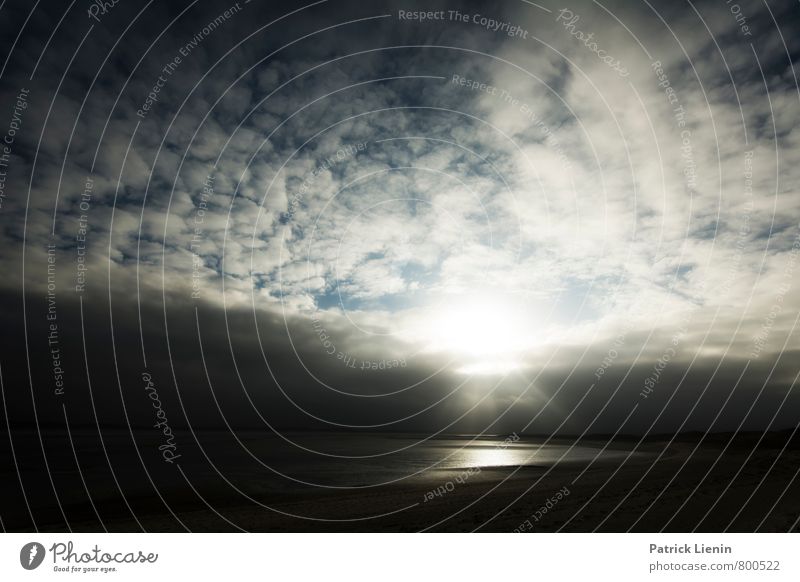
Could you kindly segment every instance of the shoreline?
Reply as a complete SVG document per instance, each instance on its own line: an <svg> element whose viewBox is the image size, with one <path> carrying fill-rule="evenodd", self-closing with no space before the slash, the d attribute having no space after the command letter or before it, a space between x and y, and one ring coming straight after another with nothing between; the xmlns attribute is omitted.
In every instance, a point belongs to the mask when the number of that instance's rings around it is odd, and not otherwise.
<svg viewBox="0 0 800 582"><path fill-rule="evenodd" d="M231 523L248 531L372 531L377 532L464 531L512 532L528 520L533 532L571 531L576 532L607 531L788 531L800 514L800 482L794 479L800 466L800 452L792 448L779 457L777 448L760 448L754 452L742 446L731 447L722 457L718 446L701 446L691 458L689 454L697 443L673 443L656 463L652 457L604 462L561 464L549 470L544 466L487 466L438 496L425 498L438 477L452 479L460 469L440 469L422 479L368 489L340 489L298 488L287 491L246 492L252 501L219 487L197 481L197 495L189 496L177 489L161 491L173 514L152 495L128 499L140 523L116 499L94 500L103 525L87 503L65 507L72 531L141 531L139 524L147 531L236 531ZM571 492L535 522L532 516L563 486ZM38 522L39 531L68 531L64 524L54 519ZM6 522L9 531L32 531L15 528L13 522Z"/></svg>

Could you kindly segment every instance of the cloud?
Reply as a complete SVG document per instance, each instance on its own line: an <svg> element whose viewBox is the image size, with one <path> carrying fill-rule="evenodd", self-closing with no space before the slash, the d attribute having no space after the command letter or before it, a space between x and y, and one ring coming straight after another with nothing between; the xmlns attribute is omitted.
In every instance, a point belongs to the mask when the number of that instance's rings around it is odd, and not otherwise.
<svg viewBox="0 0 800 582"><path fill-rule="evenodd" d="M623 379L606 375L573 426L589 426L592 412L619 380L631 394L617 411L636 401L637 387L676 335L675 322L686 322L669 373L679 411L665 415L676 427L699 388L685 384L710 378L717 394L749 358L747 394L752 394L771 361L781 365L758 409L773 405L788 385L783 342L793 334L796 313L798 202L797 85L778 34L760 35L752 50L725 7L702 2L697 9L713 35L698 27L698 15L683 10L580 3L571 9L602 50L618 55L629 75L622 78L551 14L532 8L483 5L473 10L528 29L530 39L508 38L473 23L400 23L389 5L312 8L287 24L256 32L258 17L279 17L279 9L251 6L185 57L144 119L136 113L164 67L214 11L205 7L178 20L137 65L147 45L142 34L113 53L88 96L86 90L106 54L79 54L44 126L49 96L43 84L24 123L30 128L14 147L14 197L4 201L0 255L16 274L22 269L21 240L25 231L25 289L34 298L47 291L47 243L58 248L59 305L75 311L78 245L85 242L85 309L96 318L120 304L115 341L138 342L137 302L149 317L160 321L159 308L176 313L181 349L172 354L191 385L201 385L193 305L214 323L202 342L211 357L233 345L235 353L214 360L213 373L232 392L252 389L280 411L283 425L318 421L376 426L417 411L412 427L453 421L472 397L435 407L464 380L458 369L491 361L431 348L431 320L466 298L489 295L515 309L516 322L528 331L519 369L501 381L502 393L523 401L516 423L563 389L569 395L532 427L550 427L592 381L591 375L622 328L628 330L613 370L631 370ZM323 389L325 384L368 397L418 383L385 408ZM405 361L407 366L360 375L342 363L347 354L361 362ZM23 85L33 59L24 51L9 67L9 86ZM38 78L59 78L64 64L52 53L41 63ZM89 36L93 47L111 47L116 37L103 25ZM72 15L62 34L74 40L85 27ZM0 285L16 301L21 281L8 276ZM332 359L313 321L321 321L336 350ZM245 400L237 400L240 422L255 422ZM769 27L764 12L752 6L753 27ZM478 394L493 380L477 377L466 382ZM236 351L247 365L241 388L238 383ZM88 176L93 182L90 204L80 206ZM598 431L615 426L610 416L596 424ZM77 240L81 220L89 226L85 241ZM208 401L203 418L219 422ZM248 314L265 323L263 329L247 323ZM171 355L156 349L165 369ZM385 13L389 18L347 23ZM478 83L461 86L454 74ZM159 327L147 340L159 344ZM697 426L713 420L704 411ZM462 313L473 324L479 315Z"/></svg>

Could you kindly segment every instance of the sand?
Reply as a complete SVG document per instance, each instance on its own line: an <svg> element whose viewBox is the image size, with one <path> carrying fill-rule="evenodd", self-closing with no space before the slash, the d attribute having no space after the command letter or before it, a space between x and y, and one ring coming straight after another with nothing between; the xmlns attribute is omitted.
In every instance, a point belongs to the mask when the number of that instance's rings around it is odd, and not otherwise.
<svg viewBox="0 0 800 582"><path fill-rule="evenodd" d="M792 443L784 449L786 438L769 439L754 450L754 438L737 438L734 442L720 434L698 445L699 437L688 435L667 444L666 440L652 439L638 449L639 454L624 461L560 464L554 467L487 467L467 475L461 470L435 471L420 479L389 486L355 490L321 490L313 488L279 492L262 491L254 486L247 492L252 500L231 493L229 488L216 487L193 479L197 491L184 487L161 491L174 516L153 496L128 496L128 502L137 514L138 523L118 498L96 499L94 507L84 503L65 508L73 531L186 531L364 531L413 532L417 531L550 532L635 531L706 532L797 531L800 514L800 450ZM50 521L36 520L43 531L62 531L67 528L51 507ZM628 451L633 444L619 439L612 447Z"/></svg>

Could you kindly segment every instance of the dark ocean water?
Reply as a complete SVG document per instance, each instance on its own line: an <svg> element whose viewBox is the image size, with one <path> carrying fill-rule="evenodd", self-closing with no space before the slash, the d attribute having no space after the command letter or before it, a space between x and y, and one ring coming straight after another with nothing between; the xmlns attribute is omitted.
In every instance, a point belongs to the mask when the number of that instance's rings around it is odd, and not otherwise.
<svg viewBox="0 0 800 582"><path fill-rule="evenodd" d="M563 441L545 444L545 440L522 437L454 435L435 437L408 434L291 432L278 435L264 431L245 431L234 433L219 431L176 431L173 441L177 456L174 463L165 462L159 448L165 443L158 431L114 429L103 429L101 439L96 430L42 431L42 441L51 473L56 481L62 478L81 490L83 486L78 477L112 486L114 477L129 487L149 487L150 478L160 487L178 487L187 485L181 471L191 482L226 487L229 482L244 490L260 492L288 492L297 488L315 487L330 488L372 487L390 484L417 483L427 480L441 481L443 472L493 468L504 468L510 473L517 467L535 466L543 470L559 465L583 465L621 460L629 453L621 450L603 450L599 447L575 446ZM15 440L18 457L28 460L20 468L24 475L30 467L30 458L41 460L41 446L36 432L17 433ZM5 477L14 480L13 466L8 466Z"/></svg>
<svg viewBox="0 0 800 582"><path fill-rule="evenodd" d="M175 435L181 454L180 464L188 470L201 467L210 468L216 467L227 475L260 475L271 483L298 484L327 487L360 487L429 479L441 479L441 472L496 467L511 470L515 467L534 466L544 469L559 464L585 464L613 460L621 460L628 452L618 450L604 451L599 447L573 446L569 443L545 444L545 439L531 439L522 437L453 435L432 438L422 435L365 433L311 433L293 432L276 435L263 432L249 431L235 434L219 432L193 434L184 431ZM143 444L142 449L152 454L152 445Z"/></svg>
<svg viewBox="0 0 800 582"><path fill-rule="evenodd" d="M106 518L129 515L131 507L144 514L163 513L170 507L204 507L207 502L224 505L248 503L255 499L271 504L307 499L339 492L348 496L360 490L380 493L384 487L433 488L468 472L470 483L479 479L476 469L505 478L521 467L537 467L518 472L524 478L562 465L574 468L620 462L629 452L620 449L603 451L600 446L571 446L570 442L545 443L545 439L458 435L436 437L408 434L293 432L278 435L264 431L176 431L173 436L175 462L165 462L162 452L165 437L154 430L103 429L97 430L71 430L15 431L13 437L16 465L10 449L1 452L9 461L0 470L0 495L12 500L2 518L11 528L30 528L28 502L38 524L56 524L62 522L62 509L72 522L87 523L95 519L97 508ZM24 484L28 497L21 496L19 485Z"/></svg>

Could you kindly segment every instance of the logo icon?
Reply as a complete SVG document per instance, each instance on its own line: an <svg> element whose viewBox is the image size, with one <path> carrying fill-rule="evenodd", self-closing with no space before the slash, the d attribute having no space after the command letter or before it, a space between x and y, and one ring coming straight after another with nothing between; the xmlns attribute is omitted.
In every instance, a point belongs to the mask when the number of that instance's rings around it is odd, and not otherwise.
<svg viewBox="0 0 800 582"><path fill-rule="evenodd" d="M23 568L27 570L32 570L41 565L45 557L45 549L42 544L35 542L30 542L23 546L20 552L20 562Z"/></svg>

